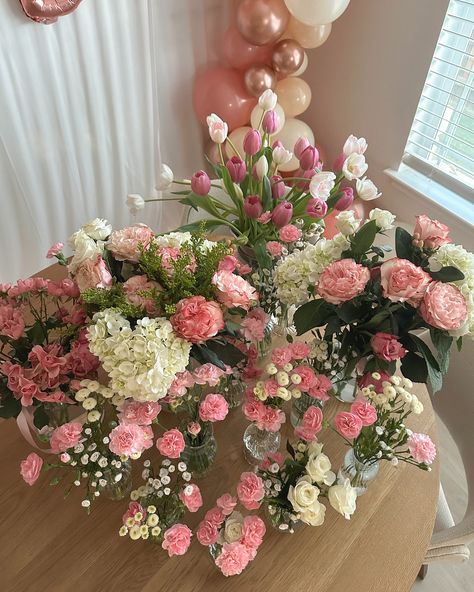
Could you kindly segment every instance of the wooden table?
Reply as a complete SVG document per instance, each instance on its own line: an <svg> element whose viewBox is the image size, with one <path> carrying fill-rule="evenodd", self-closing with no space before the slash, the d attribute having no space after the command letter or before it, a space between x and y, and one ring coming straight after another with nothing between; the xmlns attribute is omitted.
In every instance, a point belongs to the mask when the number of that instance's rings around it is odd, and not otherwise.
<svg viewBox="0 0 474 592"><path fill-rule="evenodd" d="M0 422L0 506L3 511L0 533L0 591L5 592L155 592L166 590L173 592L254 592L408 592L417 575L432 533L438 497L439 477L437 461L430 473L402 464L395 468L384 462L376 479L358 502L358 509L349 522L329 507L322 527L301 526L293 536L270 528L256 558L242 575L225 579L212 563L207 550L194 539L189 552L183 557L170 559L160 547L146 541L134 541L117 536L127 501L109 502L99 498L89 518L80 506L81 493L75 488L68 500L63 500L63 488L49 486L48 475L44 476L32 487L25 486L19 474L19 462L32 450L19 432L14 421ZM238 409L231 412L230 418L216 427L218 453L212 472L199 482L205 503L198 515L186 514L186 522L193 528L218 496L227 491L234 492L239 473L249 468L242 456L242 435L247 423ZM426 409L422 415L410 417L409 426L415 431L428 432L436 443L435 416L425 387L415 389ZM344 444L334 433L327 431L320 437L335 467L340 466L345 450ZM342 404L330 402L326 408L328 419ZM153 448L149 458L158 459L158 452Z"/></svg>

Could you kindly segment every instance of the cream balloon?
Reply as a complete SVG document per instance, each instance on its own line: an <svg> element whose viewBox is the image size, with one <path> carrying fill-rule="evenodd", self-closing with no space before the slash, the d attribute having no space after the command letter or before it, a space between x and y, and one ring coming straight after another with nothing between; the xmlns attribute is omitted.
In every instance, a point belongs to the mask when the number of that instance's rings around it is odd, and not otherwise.
<svg viewBox="0 0 474 592"><path fill-rule="evenodd" d="M314 135L310 127L303 121L293 118L286 119L285 125L282 130L271 137L272 142L280 140L286 149L293 152L294 146L297 140L301 137L306 137L310 143L314 145ZM294 155L289 162L279 167L282 172L296 171L299 167L299 161Z"/></svg>
<svg viewBox="0 0 474 592"><path fill-rule="evenodd" d="M308 58L306 51L303 58L303 62L300 68L294 73L289 76L290 77L298 77L302 75L307 69L309 61Z"/></svg>
<svg viewBox="0 0 474 592"><path fill-rule="evenodd" d="M306 25L296 19L292 15L288 26L283 36L294 39L305 49L312 49L321 46L329 37L332 27L331 23L313 26Z"/></svg>
<svg viewBox="0 0 474 592"><path fill-rule="evenodd" d="M257 104L254 108L251 114L251 124L253 128L257 129L262 119L263 111L261 107ZM279 120L279 124L276 133L277 134L282 130L285 124L286 119L284 110L278 102L274 109L278 116Z"/></svg>
<svg viewBox="0 0 474 592"><path fill-rule="evenodd" d="M225 146L226 151L229 157L236 156L245 157L243 146L243 141L246 134L251 128L248 126L244 126L235 129L229 134L228 138L230 142L226 141ZM236 154L235 150L231 146L230 141L233 144L239 153L240 154Z"/></svg>
<svg viewBox="0 0 474 592"><path fill-rule="evenodd" d="M331 23L341 16L349 4L350 0L284 0L289 11L297 20L306 25L312 26Z"/></svg>
<svg viewBox="0 0 474 592"><path fill-rule="evenodd" d="M278 82L276 86L275 91L278 96L278 100L285 113L288 118L295 117L303 113L308 108L311 101L311 89L307 82L300 78L294 77L289 77Z"/></svg>

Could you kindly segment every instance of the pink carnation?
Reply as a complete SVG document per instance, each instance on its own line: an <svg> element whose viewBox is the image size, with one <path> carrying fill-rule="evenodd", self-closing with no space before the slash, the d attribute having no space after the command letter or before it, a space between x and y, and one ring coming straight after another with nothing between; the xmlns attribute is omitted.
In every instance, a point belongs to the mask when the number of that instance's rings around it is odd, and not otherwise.
<svg viewBox="0 0 474 592"><path fill-rule="evenodd" d="M161 291L162 288L158 282L152 281L145 275L135 275L130 278L123 284L123 288L130 303L136 306L142 307L148 314L155 315L158 311L156 303L150 295L143 295L152 290Z"/></svg>
<svg viewBox="0 0 474 592"><path fill-rule="evenodd" d="M109 271L105 262L99 254L93 259L87 259L77 267L74 278L79 288L80 293L92 288L99 288L106 289L111 287L113 282L112 276Z"/></svg>
<svg viewBox="0 0 474 592"><path fill-rule="evenodd" d="M239 265L239 261L238 260L235 256L231 255L227 255L223 257L223 258L219 263L218 267L218 271L225 271L232 272L236 270L234 269L237 269Z"/></svg>
<svg viewBox="0 0 474 592"><path fill-rule="evenodd" d="M373 385L377 393L383 393L383 382L389 382L391 377L389 374L383 371L378 371L381 377L379 380L375 380L372 375L372 373L368 372L358 379L358 385L361 389L370 386L368 385Z"/></svg>
<svg viewBox="0 0 474 592"><path fill-rule="evenodd" d="M115 454L127 457L140 456L142 452L152 446L153 436L153 432L149 426L141 426L134 424L128 424L120 423L110 432L109 439L110 437L109 448Z"/></svg>
<svg viewBox="0 0 474 592"><path fill-rule="evenodd" d="M384 296L394 302L407 302L413 306L418 306L428 286L432 280L431 276L422 269L407 260L398 258L394 258L382 264L380 270L382 287Z"/></svg>
<svg viewBox="0 0 474 592"><path fill-rule="evenodd" d="M338 304L353 299L364 291L366 285L370 278L370 274L369 269L351 259L342 259L329 264L320 275L317 287L318 294L325 300L333 304Z"/></svg>
<svg viewBox="0 0 474 592"><path fill-rule="evenodd" d="M360 398L352 403L351 408L351 413L352 413L360 418L363 426L369 426L375 423L377 419L377 413L376 408L372 405L364 398Z"/></svg>
<svg viewBox="0 0 474 592"><path fill-rule="evenodd" d="M46 258L51 259L53 258L61 252L64 246L64 244L60 242L57 242L51 246L47 252L46 257Z"/></svg>
<svg viewBox="0 0 474 592"><path fill-rule="evenodd" d="M188 549L191 543L192 531L184 524L177 523L164 532L164 539L162 543L162 548L168 551L169 558L176 555L184 555Z"/></svg>
<svg viewBox="0 0 474 592"><path fill-rule="evenodd" d="M225 519L225 515L220 507L214 507L205 514L204 520L209 522L217 527L221 526Z"/></svg>
<svg viewBox="0 0 474 592"><path fill-rule="evenodd" d="M201 429L201 425L197 422L192 422L188 423L186 428L188 433L193 436L197 436L200 433Z"/></svg>
<svg viewBox="0 0 474 592"><path fill-rule="evenodd" d="M207 520L202 520L198 526L196 533L197 538L200 544L206 546L214 545L217 541L219 534L218 526L211 522Z"/></svg>
<svg viewBox="0 0 474 592"><path fill-rule="evenodd" d="M221 421L227 416L229 408L228 403L222 395L218 394L207 394L204 400L199 404L199 415L202 421L208 421L212 422Z"/></svg>
<svg viewBox="0 0 474 592"><path fill-rule="evenodd" d="M224 516L228 516L232 513L234 509L237 504L237 499L229 493L225 493L217 499L216 504L218 508L220 508Z"/></svg>
<svg viewBox="0 0 474 592"><path fill-rule="evenodd" d="M254 422L258 421L264 412L264 405L261 401L257 400L253 397L249 397L244 403L242 407L243 412L245 417L250 421Z"/></svg>
<svg viewBox="0 0 474 592"><path fill-rule="evenodd" d="M180 259L181 255L181 250L176 247L161 247L157 250L157 254L161 257L161 263L164 270L168 276L173 277L175 269L174 263ZM190 263L186 267L186 271L190 273L194 273L197 267L194 255L191 255Z"/></svg>
<svg viewBox="0 0 474 592"><path fill-rule="evenodd" d="M276 348L272 351L271 358L272 363L279 368L281 368L292 360L292 351L289 346L285 347Z"/></svg>
<svg viewBox="0 0 474 592"><path fill-rule="evenodd" d="M36 454L37 453L31 452L25 460L21 461L20 466L20 473L22 477L27 484L31 486L36 482L40 474L43 463L43 459Z"/></svg>
<svg viewBox="0 0 474 592"><path fill-rule="evenodd" d="M391 361L401 359L406 355L407 351L398 340L398 336L382 332L378 332L371 338L371 343L372 349L376 356L381 359L387 361Z"/></svg>
<svg viewBox="0 0 474 592"><path fill-rule="evenodd" d="M439 247L447 243L451 243L452 241L449 237L449 228L445 225L436 220L431 219L425 215L416 216L416 222L414 230L414 238L421 240L425 243L424 246L431 249Z"/></svg>
<svg viewBox="0 0 474 592"><path fill-rule="evenodd" d="M217 386L222 378L225 374L223 370L211 363L206 363L196 368L193 372L194 383L202 385L207 384L210 386Z"/></svg>
<svg viewBox="0 0 474 592"><path fill-rule="evenodd" d="M224 544L220 555L216 558L215 563L220 569L224 576L239 575L245 568L251 559L251 556L247 547L241 543L235 542L230 544L226 543Z"/></svg>
<svg viewBox="0 0 474 592"><path fill-rule="evenodd" d="M362 429L363 425L361 418L353 413L349 412L341 412L336 415L335 420L335 425L338 432L344 437L348 439L354 439L358 437Z"/></svg>
<svg viewBox="0 0 474 592"><path fill-rule="evenodd" d="M252 303L258 301L258 293L252 285L243 278L228 271L218 271L213 275L212 282L216 288L217 300L228 308L239 307L247 311Z"/></svg>
<svg viewBox="0 0 474 592"><path fill-rule="evenodd" d="M80 441L82 430L82 424L78 422L70 422L60 426L53 431L50 440L50 447L53 454L58 454L78 445Z"/></svg>
<svg viewBox="0 0 474 592"><path fill-rule="evenodd" d="M302 365L294 368L292 372L293 374L297 374L301 379L301 384L297 385L300 390L306 392L308 391L316 385L316 375L313 369L307 366Z"/></svg>
<svg viewBox="0 0 474 592"><path fill-rule="evenodd" d="M296 226L292 224L287 225L282 227L279 231L279 237L281 241L288 243L294 242L300 239L302 234L301 230L296 227Z"/></svg>
<svg viewBox="0 0 474 592"><path fill-rule="evenodd" d="M272 212L270 211L264 211L257 219L257 221L262 224L268 224L272 218Z"/></svg>
<svg viewBox="0 0 474 592"><path fill-rule="evenodd" d="M19 339L23 335L25 328L25 323L20 309L8 303L6 304L0 304L0 334L15 340Z"/></svg>
<svg viewBox="0 0 474 592"><path fill-rule="evenodd" d="M414 459L416 461L420 463L432 464L436 456L436 447L428 435L419 433L413 433L408 439L408 446L410 453Z"/></svg>
<svg viewBox="0 0 474 592"><path fill-rule="evenodd" d="M244 507L249 510L258 509L264 496L264 484L261 478L253 472L243 472L240 477L240 480L237 486L237 496Z"/></svg>
<svg viewBox="0 0 474 592"><path fill-rule="evenodd" d="M269 316L262 308L258 307L252 309L243 320L241 323L241 331L244 337L249 341L260 341L264 339L265 333L265 329L268 323Z"/></svg>
<svg viewBox="0 0 474 592"><path fill-rule="evenodd" d="M465 299L457 286L441 282L432 282L426 290L420 306L420 311L421 315L426 322L432 326L439 329L451 331L459 329L463 325L466 320L468 312Z"/></svg>
<svg viewBox="0 0 474 592"><path fill-rule="evenodd" d="M295 341L288 345L293 360L300 360L309 357L311 350L311 346L305 342L299 341Z"/></svg>
<svg viewBox="0 0 474 592"><path fill-rule="evenodd" d="M313 386L308 390L308 394L312 397L320 400L325 401L329 399L328 391L330 391L333 387L331 380L327 376L323 375L316 374Z"/></svg>
<svg viewBox="0 0 474 592"><path fill-rule="evenodd" d="M153 421L157 417L161 410L161 405L156 402L140 402L132 400L126 400L120 410L119 418L121 423L126 424L151 425Z"/></svg>
<svg viewBox="0 0 474 592"><path fill-rule="evenodd" d="M278 383L274 378L270 378L265 381L263 385L264 391L268 398L269 397L276 396L279 387Z"/></svg>
<svg viewBox="0 0 474 592"><path fill-rule="evenodd" d="M276 258L281 256L282 254L283 246L280 242L276 241L268 241L266 245L268 253L273 257Z"/></svg>
<svg viewBox="0 0 474 592"><path fill-rule="evenodd" d="M173 327L177 334L188 341L195 343L202 343L214 336L224 328L224 320L222 311L220 305L214 301L208 301L202 296L194 296L180 300L176 307L176 312L170 319Z"/></svg>
<svg viewBox="0 0 474 592"><path fill-rule="evenodd" d="M203 504L203 499L199 487L195 484L189 484L185 485L184 489L179 492L179 498L186 507L190 512L195 512L199 510Z"/></svg>
<svg viewBox="0 0 474 592"><path fill-rule="evenodd" d="M261 544L266 531L265 524L262 519L257 516L246 516L243 523L241 543L252 549L257 549Z"/></svg>
<svg viewBox="0 0 474 592"><path fill-rule="evenodd" d="M168 391L168 394L173 397L177 397L185 395L188 389L195 385L195 381L193 375L189 371L185 371L176 374L175 378L170 387Z"/></svg>
<svg viewBox="0 0 474 592"><path fill-rule="evenodd" d="M255 423L259 429L274 432L280 431L282 425L286 419L285 414L282 410L272 406L262 404L259 415Z"/></svg>
<svg viewBox="0 0 474 592"><path fill-rule="evenodd" d="M317 406L310 406L305 412L301 423L295 429L295 435L300 438L308 442L316 441L316 434L321 430L323 417L322 410Z"/></svg>
<svg viewBox="0 0 474 592"><path fill-rule="evenodd" d="M272 453L266 453L264 460L260 463L259 468L262 470L268 470L271 464L277 463L280 467L283 465L285 458L283 454L277 451Z"/></svg>
<svg viewBox="0 0 474 592"><path fill-rule="evenodd" d="M118 261L123 261L138 262L140 254L139 248L140 244L147 251L154 236L153 231L147 226L143 224L137 224L126 228L112 232L107 243L107 247Z"/></svg>
<svg viewBox="0 0 474 592"><path fill-rule="evenodd" d="M165 432L162 437L157 439L156 445L160 453L164 456L171 458L179 458L185 447L185 443L183 435L178 429L174 428Z"/></svg>

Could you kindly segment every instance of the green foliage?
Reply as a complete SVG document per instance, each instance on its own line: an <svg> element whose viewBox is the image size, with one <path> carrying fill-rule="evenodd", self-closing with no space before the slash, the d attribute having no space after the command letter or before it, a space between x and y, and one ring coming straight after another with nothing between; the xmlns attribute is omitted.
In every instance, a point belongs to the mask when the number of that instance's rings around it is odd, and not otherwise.
<svg viewBox="0 0 474 592"><path fill-rule="evenodd" d="M360 262L365 254L371 247L379 230L376 222L373 220L365 223L350 239L351 243L350 252L353 258L358 262Z"/></svg>
<svg viewBox="0 0 474 592"><path fill-rule="evenodd" d="M408 260L413 261L414 257L414 248L412 244L412 236L404 229L397 226L395 236L395 244L397 257Z"/></svg>
<svg viewBox="0 0 474 592"><path fill-rule="evenodd" d="M435 347L437 351L437 358L441 372L446 375L449 365L450 349L452 345L454 339L449 335L445 332L437 329L432 328L430 331L431 338Z"/></svg>
<svg viewBox="0 0 474 592"><path fill-rule="evenodd" d="M429 273L433 279L438 281L445 282L453 282L463 280L465 276L459 269L453 266L448 266L441 268L438 272L429 271Z"/></svg>
<svg viewBox="0 0 474 592"><path fill-rule="evenodd" d="M141 318L143 315L143 310L141 307L131 304L128 300L125 292L121 283L117 283L109 289L99 288L92 288L85 291L81 294L83 300L94 312L110 308L114 308L120 310L121 314L128 318Z"/></svg>
<svg viewBox="0 0 474 592"><path fill-rule="evenodd" d="M322 299L318 299L307 302L298 308L294 315L294 322L298 335L301 335L314 328L325 326L330 317L334 315L335 307Z"/></svg>

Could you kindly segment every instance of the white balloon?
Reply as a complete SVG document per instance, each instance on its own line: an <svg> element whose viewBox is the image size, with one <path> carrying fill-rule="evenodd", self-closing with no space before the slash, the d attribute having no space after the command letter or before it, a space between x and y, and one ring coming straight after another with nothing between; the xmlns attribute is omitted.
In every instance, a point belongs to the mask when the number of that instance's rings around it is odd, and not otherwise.
<svg viewBox="0 0 474 592"><path fill-rule="evenodd" d="M230 133L228 137L235 147L239 153L241 158L245 157L243 146L243 141L246 134L251 128L248 126L244 126L235 129ZM230 157L235 156L239 156L232 147L228 141L226 141L225 147L227 155Z"/></svg>
<svg viewBox="0 0 474 592"><path fill-rule="evenodd" d="M253 128L257 129L262 119L262 115L264 112L261 107L257 104L252 111L251 116L251 124ZM286 118L283 108L277 103L274 109L278 116L279 120L279 125L275 134L279 133L284 127Z"/></svg>
<svg viewBox="0 0 474 592"><path fill-rule="evenodd" d="M314 145L314 135L310 127L304 122L295 118L288 118L282 130L271 137L272 144L275 140L280 140L285 148L293 153L294 146L297 140L301 137L306 137L311 144ZM279 170L285 172L296 171L299 167L299 161L294 155L289 162L279 167Z"/></svg>
<svg viewBox="0 0 474 592"><path fill-rule="evenodd" d="M305 24L312 26L331 23L341 16L349 4L350 0L284 0L289 11L296 19Z"/></svg>
<svg viewBox="0 0 474 592"><path fill-rule="evenodd" d="M293 77L298 77L305 72L308 66L308 57L306 51L304 54L303 62L299 69L294 73L289 76Z"/></svg>

